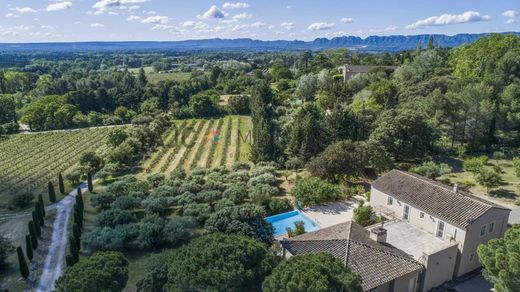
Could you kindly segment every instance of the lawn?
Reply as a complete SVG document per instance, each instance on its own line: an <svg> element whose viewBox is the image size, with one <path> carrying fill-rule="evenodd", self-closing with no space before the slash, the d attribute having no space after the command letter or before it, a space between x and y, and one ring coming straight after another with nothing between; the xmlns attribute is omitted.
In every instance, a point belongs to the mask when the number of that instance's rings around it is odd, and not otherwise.
<svg viewBox="0 0 520 292"><path fill-rule="evenodd" d="M498 160L499 165L502 169L501 176L503 182L501 186L491 191L491 195L487 194L486 188L480 185L476 182L473 174L463 170L463 160L456 158L447 158L439 160L448 164L453 168L453 172L449 174L440 177L438 180L449 180L450 183L456 183L461 186L470 185L469 190L474 194L481 197L509 207L513 207L520 202L520 179L515 174L511 160ZM498 163L495 159L490 158L486 166L486 168L492 169Z"/></svg>

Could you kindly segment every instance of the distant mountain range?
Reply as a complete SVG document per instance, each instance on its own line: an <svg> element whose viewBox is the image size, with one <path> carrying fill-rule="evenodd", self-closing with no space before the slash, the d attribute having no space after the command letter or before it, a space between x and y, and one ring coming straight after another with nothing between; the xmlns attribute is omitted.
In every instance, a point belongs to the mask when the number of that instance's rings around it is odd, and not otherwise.
<svg viewBox="0 0 520 292"><path fill-rule="evenodd" d="M319 50L335 48L347 48L354 50L368 52L397 51L416 48L419 43L426 47L430 34L406 36L402 35L384 36L370 36L366 38L351 36L336 37L331 39L323 38L318 38L313 41L301 41L297 40L291 41L283 40L269 41L255 40L246 38L234 39L210 39L175 41L138 41L116 42L71 42L49 43L0 43L0 52L11 51L164 51L219 50L237 51L241 50L256 51L310 50ZM490 34L482 33L480 34L459 34L452 36L438 34L432 35L436 44L445 47L454 47L474 42L480 38ZM520 35L520 32L506 32L500 34L513 34Z"/></svg>

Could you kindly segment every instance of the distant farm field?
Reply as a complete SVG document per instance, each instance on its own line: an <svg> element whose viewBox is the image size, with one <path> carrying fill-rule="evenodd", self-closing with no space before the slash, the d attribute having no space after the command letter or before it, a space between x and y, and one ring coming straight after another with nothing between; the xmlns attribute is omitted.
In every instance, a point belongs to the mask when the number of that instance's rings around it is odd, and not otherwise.
<svg viewBox="0 0 520 292"><path fill-rule="evenodd" d="M172 80L176 81L180 81L189 79L190 73L188 72L179 72L177 71L173 72L157 73L153 71L152 67L143 67L144 70L147 78L149 82L154 83L156 83L160 81ZM133 68L129 69L130 72L137 75L140 69L138 68Z"/></svg>
<svg viewBox="0 0 520 292"><path fill-rule="evenodd" d="M82 154L91 151L97 151L105 145L105 139L112 128L107 128L99 128L41 133L11 135L0 139L0 196L3 204L7 204L11 195L23 192L29 192L35 194L45 192L49 180L57 183L58 173L65 173L78 163Z"/></svg>
<svg viewBox="0 0 520 292"><path fill-rule="evenodd" d="M252 125L249 117L241 116L228 116L218 119L196 119L177 121L164 135L164 146L159 147L156 152L151 155L151 157L142 164L143 174L162 173L168 173L177 168L182 168L189 170L198 167L212 168L221 166L230 167L237 161L241 161L245 162L249 161L251 136L250 132Z"/></svg>

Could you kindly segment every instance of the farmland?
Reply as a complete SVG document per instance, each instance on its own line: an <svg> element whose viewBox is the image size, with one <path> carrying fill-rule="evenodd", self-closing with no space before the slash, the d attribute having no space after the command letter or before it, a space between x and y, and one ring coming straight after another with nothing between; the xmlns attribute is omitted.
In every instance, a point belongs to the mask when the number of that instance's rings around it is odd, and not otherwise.
<svg viewBox="0 0 520 292"><path fill-rule="evenodd" d="M251 128L251 121L249 117L239 116L228 116L220 119L194 119L178 121L164 134L164 146L158 148L156 152L151 155L151 157L142 164L143 174L162 173L168 173L177 168L182 168L189 170L198 167L205 167L209 168L221 166L230 167L237 161L249 162L250 142L249 132Z"/></svg>
<svg viewBox="0 0 520 292"><path fill-rule="evenodd" d="M96 129L86 129L70 131L12 135L0 141L0 197L4 203L8 201L9 195L25 192L38 193L46 190L46 185L48 181L56 182L59 173L65 173L78 162L82 154L86 152L99 150L105 144L105 138L112 128L100 128Z"/></svg>

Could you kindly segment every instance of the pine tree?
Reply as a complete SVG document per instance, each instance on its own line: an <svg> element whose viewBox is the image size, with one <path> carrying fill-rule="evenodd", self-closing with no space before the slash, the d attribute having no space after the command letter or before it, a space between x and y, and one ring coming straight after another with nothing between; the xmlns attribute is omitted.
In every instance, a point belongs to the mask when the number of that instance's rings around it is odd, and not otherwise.
<svg viewBox="0 0 520 292"><path fill-rule="evenodd" d="M24 254L21 246L18 246L16 250L17 250L17 254L18 258L20 272L23 278L24 276L25 280L29 275L29 270Z"/></svg>
<svg viewBox="0 0 520 292"><path fill-rule="evenodd" d="M30 235L26 235L25 239L26 247L26 251L28 259L31 260L33 259L33 249L31 237Z"/></svg>
<svg viewBox="0 0 520 292"><path fill-rule="evenodd" d="M32 218L35 226L36 232L39 238L41 235L41 225L36 211L32 211Z"/></svg>
<svg viewBox="0 0 520 292"><path fill-rule="evenodd" d="M54 187L52 182L48 182L48 189L49 201L53 203L56 202L56 195Z"/></svg>
<svg viewBox="0 0 520 292"><path fill-rule="evenodd" d="M427 46L427 50L431 50L434 49L434 40L433 35L430 35L428 41Z"/></svg>
<svg viewBox="0 0 520 292"><path fill-rule="evenodd" d="M76 223L74 223L73 226L73 235L75 240L77 244L77 249L80 250L81 250L81 231L78 224Z"/></svg>
<svg viewBox="0 0 520 292"><path fill-rule="evenodd" d="M45 215L45 206L44 204L42 195L40 195L42 194L38 195L38 202L40 206L41 210L40 211L42 215L42 217L45 217L46 213Z"/></svg>
<svg viewBox="0 0 520 292"><path fill-rule="evenodd" d="M70 237L69 238L70 252L73 258L74 263L77 263L79 259L79 252L77 248L77 244L73 236L72 236Z"/></svg>
<svg viewBox="0 0 520 292"><path fill-rule="evenodd" d="M90 173L87 175L88 189L91 193L93 190L93 186L92 175Z"/></svg>
<svg viewBox="0 0 520 292"><path fill-rule="evenodd" d="M36 202L35 205L35 210L33 211L34 215L33 214L33 219L36 223L36 220L34 220L34 216L36 215L36 218L38 219L38 222L40 226L44 226L44 218L41 212L40 202Z"/></svg>
<svg viewBox="0 0 520 292"><path fill-rule="evenodd" d="M73 255L68 254L67 256L66 254L66 263L67 267L72 267L74 264L74 260L72 256Z"/></svg>
<svg viewBox="0 0 520 292"><path fill-rule="evenodd" d="M60 173L58 178L59 180L59 189L61 194L64 195L65 195L65 189L63 177L61 173Z"/></svg>

